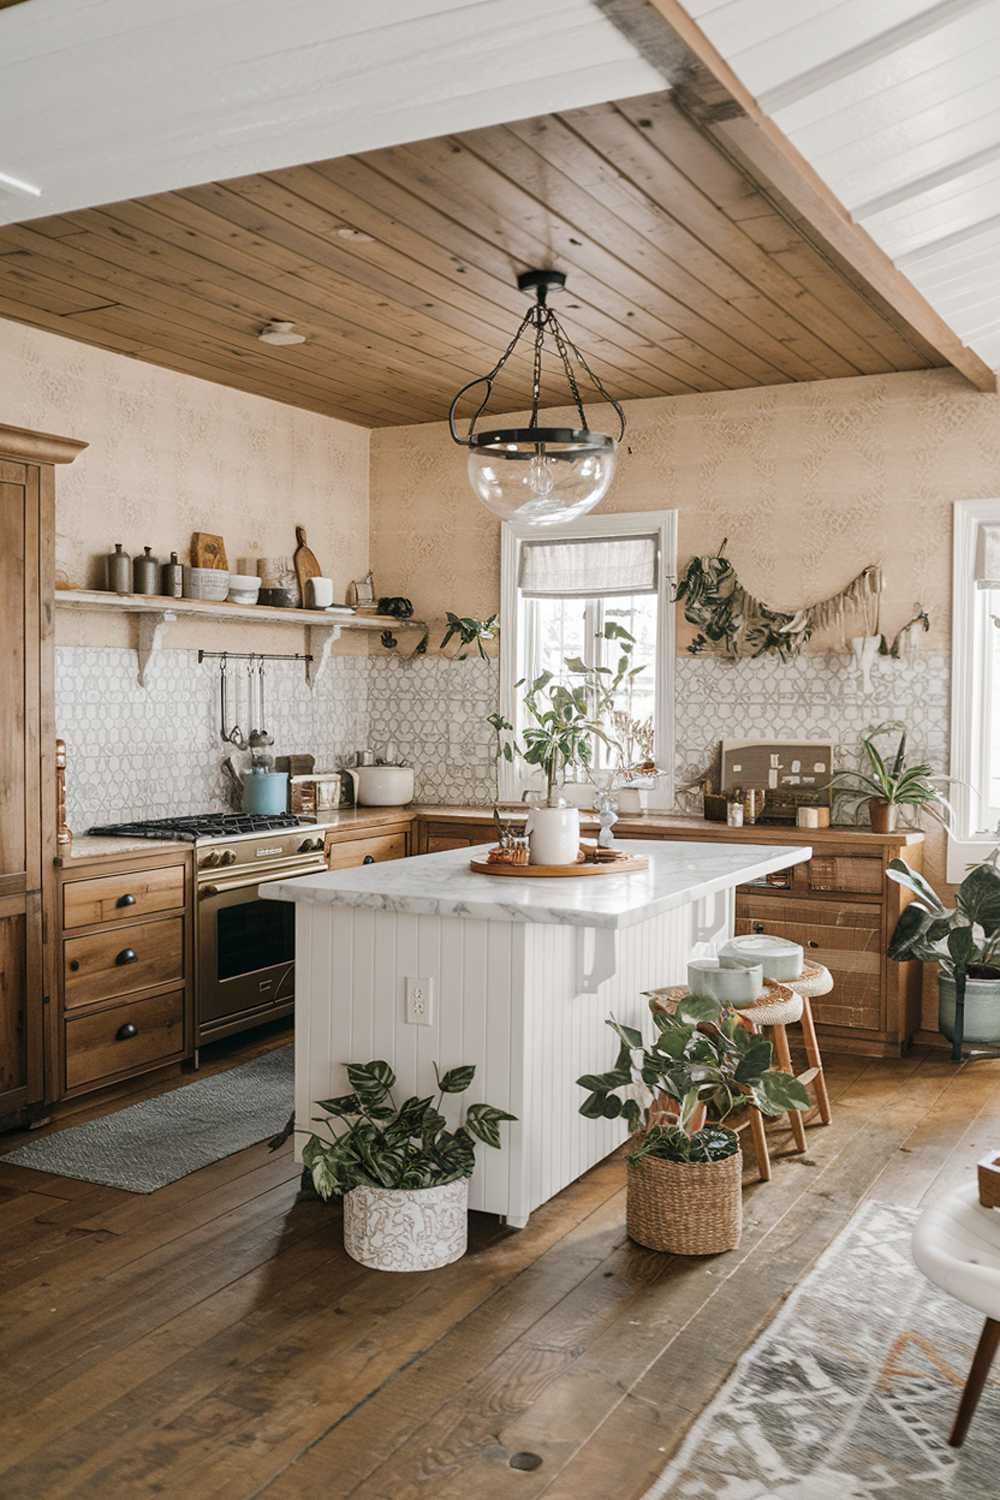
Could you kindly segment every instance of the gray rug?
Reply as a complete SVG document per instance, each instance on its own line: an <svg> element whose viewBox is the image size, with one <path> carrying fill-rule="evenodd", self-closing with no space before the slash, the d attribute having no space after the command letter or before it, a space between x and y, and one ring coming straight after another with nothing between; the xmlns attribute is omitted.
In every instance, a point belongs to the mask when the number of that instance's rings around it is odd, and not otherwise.
<svg viewBox="0 0 1000 1500"><path fill-rule="evenodd" d="M0 1157L1 1161L61 1176L146 1194L276 1134L286 1125L293 1105L294 1047L284 1046L252 1061L133 1105L89 1123L50 1134Z"/></svg>
<svg viewBox="0 0 1000 1500"><path fill-rule="evenodd" d="M676 1458L643 1500L927 1500L996 1500L998 1489L996 1435L1000 1421L1000 1368L987 1385L964 1448L953 1451L946 1442L982 1324L981 1316L934 1289L914 1267L908 1250L915 1212L876 1203L867 1205L832 1245L757 1342L745 1353L726 1385L694 1425Z"/></svg>

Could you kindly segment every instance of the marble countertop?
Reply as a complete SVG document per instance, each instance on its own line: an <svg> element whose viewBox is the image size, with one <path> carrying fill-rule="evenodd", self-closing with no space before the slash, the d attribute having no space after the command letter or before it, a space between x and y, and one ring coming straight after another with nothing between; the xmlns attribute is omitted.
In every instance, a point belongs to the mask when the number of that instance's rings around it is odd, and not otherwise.
<svg viewBox="0 0 1000 1500"><path fill-rule="evenodd" d="M469 869L470 849L460 849L269 883L259 893L264 898L392 912L459 916L496 921L560 924L609 929L626 928L694 900L808 860L811 847L622 840L617 847L649 859L648 870L573 878L539 879L476 875Z"/></svg>

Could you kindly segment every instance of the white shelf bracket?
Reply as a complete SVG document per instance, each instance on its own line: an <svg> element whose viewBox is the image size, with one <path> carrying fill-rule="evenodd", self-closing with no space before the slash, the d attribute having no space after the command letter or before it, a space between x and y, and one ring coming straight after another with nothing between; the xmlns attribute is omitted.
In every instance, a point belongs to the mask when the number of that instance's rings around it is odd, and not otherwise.
<svg viewBox="0 0 1000 1500"><path fill-rule="evenodd" d="M306 662L306 679L310 689L314 690L324 674L328 665L333 645L340 638L342 628L339 623L316 623L307 625L307 652L313 659Z"/></svg>
<svg viewBox="0 0 1000 1500"><path fill-rule="evenodd" d="M175 621L178 616L171 609L156 613L142 613L136 615L138 634L137 654L138 660L137 678L139 686L146 687L146 672L151 662L162 648L164 632L167 626Z"/></svg>
<svg viewBox="0 0 1000 1500"><path fill-rule="evenodd" d="M608 928L581 928L577 930L576 947L576 993L581 994L594 994L598 992L600 985L614 976L617 969L618 943L616 930Z"/></svg>

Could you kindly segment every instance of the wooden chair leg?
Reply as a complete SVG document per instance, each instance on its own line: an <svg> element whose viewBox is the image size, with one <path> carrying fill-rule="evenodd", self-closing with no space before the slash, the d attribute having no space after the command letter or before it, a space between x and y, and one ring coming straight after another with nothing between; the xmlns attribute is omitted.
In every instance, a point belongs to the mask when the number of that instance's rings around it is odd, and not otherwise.
<svg viewBox="0 0 1000 1500"><path fill-rule="evenodd" d="M751 1108L749 1112L751 1137L753 1142L760 1181L770 1181L772 1176L770 1156L763 1119L759 1109Z"/></svg>
<svg viewBox="0 0 1000 1500"><path fill-rule="evenodd" d="M831 1124L832 1114L823 1069L822 1061L815 1029L809 998L803 996L803 1012L801 1020L803 1039L806 1056L811 1068L816 1069L816 1075L812 1081L816 1103L822 1124L827 1125Z"/></svg>
<svg viewBox="0 0 1000 1500"><path fill-rule="evenodd" d="M775 1063L780 1070L794 1074L786 1027L780 1024L768 1028L771 1032ZM788 1115L796 1153L805 1153L807 1149L804 1123L800 1111L791 1110Z"/></svg>
<svg viewBox="0 0 1000 1500"><path fill-rule="evenodd" d="M995 1355L1000 1344L1000 1321L987 1317L980 1337L948 1443L954 1447L962 1446L975 1412Z"/></svg>

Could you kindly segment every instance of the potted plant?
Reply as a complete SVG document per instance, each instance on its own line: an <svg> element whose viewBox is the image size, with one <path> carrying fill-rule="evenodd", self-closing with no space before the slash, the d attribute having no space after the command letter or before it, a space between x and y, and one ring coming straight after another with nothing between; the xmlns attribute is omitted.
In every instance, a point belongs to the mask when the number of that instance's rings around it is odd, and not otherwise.
<svg viewBox="0 0 1000 1500"><path fill-rule="evenodd" d="M725 1128L725 1121L750 1106L772 1116L810 1107L807 1091L794 1077L772 1068L772 1043L747 1027L712 998L687 995L673 1011L651 1008L658 1034L650 1044L644 1043L641 1032L610 1017L607 1022L620 1041L614 1068L605 1073L585 1075L576 1081L588 1093L579 1110L586 1118L624 1118L633 1134L633 1147L628 1156L628 1228L630 1236L649 1248L681 1254L709 1254L736 1247L740 1240L742 1158L736 1133Z"/></svg>
<svg viewBox="0 0 1000 1500"><path fill-rule="evenodd" d="M855 814L861 801L866 801L872 831L890 834L895 828L898 809L902 806L927 811L946 826L951 807L934 783L948 778L935 778L930 765L921 763L910 766L905 765L906 728L900 722L886 722L869 731L862 739L862 748L868 769L836 772L831 782L835 788L841 787L840 798L854 805ZM875 744L876 737L896 730L901 731L895 754L890 764L882 755Z"/></svg>
<svg viewBox="0 0 1000 1500"><path fill-rule="evenodd" d="M939 1029L952 1043L952 1058L960 1061L964 1040L995 1047L1000 1045L1000 871L997 867L1000 850L995 850L987 860L971 869L957 889L955 907L947 908L927 881L899 858L887 865L887 876L911 892L914 898L903 910L886 951L891 959L939 963Z"/></svg>
<svg viewBox="0 0 1000 1500"><path fill-rule="evenodd" d="M344 1195L344 1247L353 1259L371 1268L390 1271L418 1271L438 1268L463 1256L467 1246L468 1181L474 1169L476 1141L500 1148L500 1123L517 1117L482 1102L469 1105L459 1126L450 1130L441 1108L445 1096L465 1093L475 1076L474 1066L460 1066L440 1073L435 1062L438 1097L410 1097L397 1106L392 1092L397 1078L385 1060L349 1065L346 1070L353 1093L317 1103L330 1138L311 1132L302 1156L316 1192L324 1199ZM338 1133L333 1121L344 1121L347 1127Z"/></svg>

